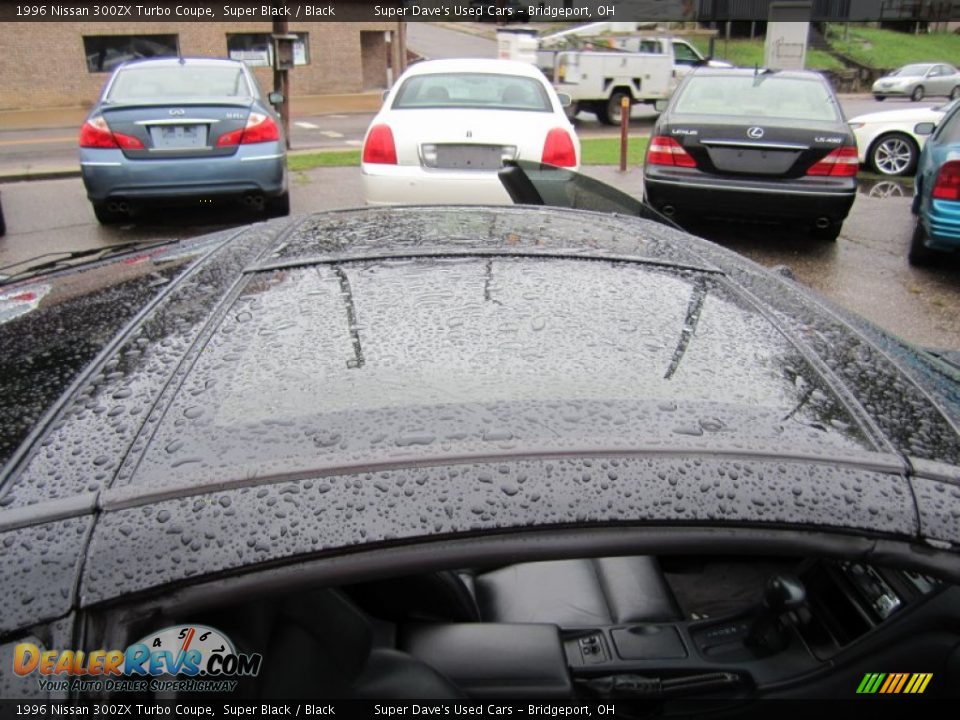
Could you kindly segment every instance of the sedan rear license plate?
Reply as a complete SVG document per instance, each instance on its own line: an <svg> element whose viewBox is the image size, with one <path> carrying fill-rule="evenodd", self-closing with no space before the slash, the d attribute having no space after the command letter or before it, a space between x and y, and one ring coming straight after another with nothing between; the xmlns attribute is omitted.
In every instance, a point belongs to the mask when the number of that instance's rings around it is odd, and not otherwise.
<svg viewBox="0 0 960 720"><path fill-rule="evenodd" d="M709 155L712 162L717 169L722 172L747 173L761 175L782 175L788 172L800 156L800 151L759 150L755 149L731 148L710 148Z"/></svg>
<svg viewBox="0 0 960 720"><path fill-rule="evenodd" d="M435 167L446 169L473 170L498 170L502 167L503 157L503 146L487 145L468 145L450 144L448 145L437 145L437 155Z"/></svg>
<svg viewBox="0 0 960 720"><path fill-rule="evenodd" d="M163 125L151 128L151 138L155 149L186 149L206 147L206 127L201 125Z"/></svg>

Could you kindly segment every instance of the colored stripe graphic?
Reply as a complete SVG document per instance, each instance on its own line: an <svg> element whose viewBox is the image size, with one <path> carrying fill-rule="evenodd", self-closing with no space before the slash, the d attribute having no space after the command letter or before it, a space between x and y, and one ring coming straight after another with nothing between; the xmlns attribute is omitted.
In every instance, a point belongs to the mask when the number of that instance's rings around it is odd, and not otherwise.
<svg viewBox="0 0 960 720"><path fill-rule="evenodd" d="M859 694L923 694L932 679L932 673L867 673L863 677L856 691Z"/></svg>
<svg viewBox="0 0 960 720"><path fill-rule="evenodd" d="M912 694L922 694L925 690L932 676L930 673L918 673L913 675L904 692L908 692Z"/></svg>
<svg viewBox="0 0 960 720"><path fill-rule="evenodd" d="M896 693L900 693L903 687L907 681L909 676L907 673L902 673L901 678L897 685L892 692Z"/></svg>
<svg viewBox="0 0 960 720"><path fill-rule="evenodd" d="M862 694L871 694L876 693L886 675L885 673L867 673L864 677L860 685L857 690L857 693Z"/></svg>
<svg viewBox="0 0 960 720"><path fill-rule="evenodd" d="M881 687L879 691L882 694L886 694L892 692L892 688L896 686L900 679L901 675L897 673L893 673L888 676L886 680Z"/></svg>

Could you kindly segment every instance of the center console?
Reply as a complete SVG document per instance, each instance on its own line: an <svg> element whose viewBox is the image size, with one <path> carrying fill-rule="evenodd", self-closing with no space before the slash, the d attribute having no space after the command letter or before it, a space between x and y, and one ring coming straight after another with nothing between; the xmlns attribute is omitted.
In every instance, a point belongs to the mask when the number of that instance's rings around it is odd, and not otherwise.
<svg viewBox="0 0 960 720"><path fill-rule="evenodd" d="M472 697L573 697L575 684L602 698L707 694L732 697L812 672L856 640L893 619L940 587L936 579L912 573L886 570L855 562L811 561L794 576L774 576L768 581L763 603L730 616L665 623L648 623L561 630L556 625L471 623L404 625L399 647L444 673Z"/></svg>

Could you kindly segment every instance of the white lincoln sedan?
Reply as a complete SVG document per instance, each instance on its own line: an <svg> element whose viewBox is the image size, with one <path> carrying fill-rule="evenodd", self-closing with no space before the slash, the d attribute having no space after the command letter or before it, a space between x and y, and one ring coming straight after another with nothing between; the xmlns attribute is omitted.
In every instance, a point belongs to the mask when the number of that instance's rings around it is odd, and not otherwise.
<svg viewBox="0 0 960 720"><path fill-rule="evenodd" d="M484 59L422 61L407 69L388 93L383 106L366 133L362 156L363 184L366 204L511 204L510 199L496 175L506 160L528 160L578 170L581 145L555 90L536 67L515 61Z"/></svg>

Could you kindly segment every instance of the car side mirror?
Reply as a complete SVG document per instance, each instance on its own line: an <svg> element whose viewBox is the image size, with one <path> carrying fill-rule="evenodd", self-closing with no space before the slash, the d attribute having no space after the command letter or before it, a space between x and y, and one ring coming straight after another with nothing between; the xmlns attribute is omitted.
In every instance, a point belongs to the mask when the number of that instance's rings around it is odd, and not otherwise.
<svg viewBox="0 0 960 720"><path fill-rule="evenodd" d="M389 88L388 90L384 90L382 94L382 102L385 102L390 92Z"/></svg>
<svg viewBox="0 0 960 720"><path fill-rule="evenodd" d="M657 100L654 105L655 110L661 113L665 111L668 105L668 100Z"/></svg>
<svg viewBox="0 0 960 720"><path fill-rule="evenodd" d="M557 95L560 102L561 107L566 108L572 106L572 98L569 94L565 93L558 93Z"/></svg>
<svg viewBox="0 0 960 720"><path fill-rule="evenodd" d="M277 91L273 91L268 94L268 100L271 105L277 106L283 104L285 98L282 92Z"/></svg>
<svg viewBox="0 0 960 720"><path fill-rule="evenodd" d="M929 135L933 133L936 127L935 123L931 122L922 122L915 125L914 130L915 134L920 135Z"/></svg>

